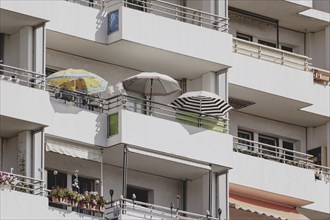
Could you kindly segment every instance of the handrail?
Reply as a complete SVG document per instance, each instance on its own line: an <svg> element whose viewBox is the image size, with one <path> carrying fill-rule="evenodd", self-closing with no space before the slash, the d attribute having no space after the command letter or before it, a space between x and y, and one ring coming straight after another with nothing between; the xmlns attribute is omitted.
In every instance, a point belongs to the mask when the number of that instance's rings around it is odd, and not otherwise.
<svg viewBox="0 0 330 220"><path fill-rule="evenodd" d="M119 214L124 214L134 216L141 212L142 217L150 216L150 218L157 217L162 217L166 219L192 219L190 220L197 219L202 220L206 219L211 220L217 220L217 218L210 216L184 211L174 207L169 207L161 206L149 203L142 202L123 198L113 201L104 209L109 210L109 211L105 213L105 216L110 219L112 219L117 218ZM112 214L116 215L111 218L110 215Z"/></svg>
<svg viewBox="0 0 330 220"><path fill-rule="evenodd" d="M143 114L175 121L193 126L206 128L207 129L214 130L223 133L228 133L229 127L229 120L224 117L217 117L212 115L206 114L201 113L196 111L184 109L173 106L169 104L165 104L146 99L128 95L122 94L104 100L104 110L110 114L117 112L118 108L122 108L126 110L131 111L137 112Z"/></svg>
<svg viewBox="0 0 330 220"><path fill-rule="evenodd" d="M43 180L31 177L28 177L23 175L15 174L10 172L0 171L0 186L2 185L7 186L11 189L22 192L29 193L36 195L40 195L43 196L45 195L45 191L44 182Z"/></svg>
<svg viewBox="0 0 330 220"><path fill-rule="evenodd" d="M91 2L88 0L68 0L66 1L71 2L79 4L85 6L96 8L96 6L100 7L98 8L102 10L104 9L104 2L105 2L104 0L100 0L101 4L99 4L97 0Z"/></svg>
<svg viewBox="0 0 330 220"><path fill-rule="evenodd" d="M44 74L42 74L27 70L7 65L3 64L0 64L0 79L5 80L7 80L15 83L29 87L45 90L46 85L45 84L46 79Z"/></svg>
<svg viewBox="0 0 330 220"><path fill-rule="evenodd" d="M233 145L234 143L233 149L234 151L246 154L253 156L261 157L265 159L269 159L274 161L281 162L291 165L295 165L303 168L315 170L315 178L322 179L329 183L330 179L330 168L323 166L314 164L312 159L313 155L297 151L287 149L276 146L263 143L255 141L237 137L233 137Z"/></svg>
<svg viewBox="0 0 330 220"><path fill-rule="evenodd" d="M233 52L245 55L256 57L256 58L272 62L293 68L300 69L306 71L310 71L310 62L308 62L312 59L306 56L293 53L275 48L260 44L236 38L233 38ZM275 52L277 54L268 54L264 52ZM244 47L244 45L252 47L253 48L248 48Z"/></svg>
<svg viewBox="0 0 330 220"><path fill-rule="evenodd" d="M145 1L140 0L136 0L133 2L129 2L126 0L120 0L124 7L137 7L147 13L153 13L160 16L164 15L168 18L170 16L176 20L181 20L188 23L201 26L220 31L224 32L228 32L228 18L206 12L176 4L161 0ZM105 4L110 1L105 1L104 5ZM110 7L110 5L105 7L105 8Z"/></svg>

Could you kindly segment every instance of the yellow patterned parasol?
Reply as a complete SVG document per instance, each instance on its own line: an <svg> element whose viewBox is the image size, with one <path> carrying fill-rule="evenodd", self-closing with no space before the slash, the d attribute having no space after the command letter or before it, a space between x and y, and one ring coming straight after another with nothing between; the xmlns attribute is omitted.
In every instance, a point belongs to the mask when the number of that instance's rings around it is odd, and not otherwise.
<svg viewBox="0 0 330 220"><path fill-rule="evenodd" d="M100 93L106 90L108 82L102 78L95 74L94 74L82 69L66 69L68 70L64 70L56 72L52 74L47 77L47 83L54 86L59 87L66 90L82 92L88 94L95 94Z"/></svg>

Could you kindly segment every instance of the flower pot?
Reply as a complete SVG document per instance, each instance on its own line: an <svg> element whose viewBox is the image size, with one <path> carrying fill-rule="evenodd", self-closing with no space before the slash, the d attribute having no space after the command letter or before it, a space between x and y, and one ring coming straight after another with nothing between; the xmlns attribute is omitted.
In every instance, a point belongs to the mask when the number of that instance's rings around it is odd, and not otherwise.
<svg viewBox="0 0 330 220"><path fill-rule="evenodd" d="M50 197L52 198L52 202L55 203L59 203L59 197L54 196Z"/></svg>
<svg viewBox="0 0 330 220"><path fill-rule="evenodd" d="M59 203L63 204L64 205L68 205L68 198L66 197L61 198L59 199Z"/></svg>
<svg viewBox="0 0 330 220"><path fill-rule="evenodd" d="M80 209L87 209L88 207L86 203L82 202L80 202L79 205Z"/></svg>
<svg viewBox="0 0 330 220"><path fill-rule="evenodd" d="M78 202L71 200L71 203L70 203L72 207L77 207L78 206Z"/></svg>
<svg viewBox="0 0 330 220"><path fill-rule="evenodd" d="M100 211L100 206L98 205L91 205L91 211Z"/></svg>

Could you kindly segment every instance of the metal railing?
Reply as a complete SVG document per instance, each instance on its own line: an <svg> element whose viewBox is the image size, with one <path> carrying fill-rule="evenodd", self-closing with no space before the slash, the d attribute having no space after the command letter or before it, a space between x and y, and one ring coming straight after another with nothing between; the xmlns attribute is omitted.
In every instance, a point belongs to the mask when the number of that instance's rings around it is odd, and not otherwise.
<svg viewBox="0 0 330 220"><path fill-rule="evenodd" d="M0 64L0 79L19 84L24 86L45 90L45 85L46 87L45 80L45 75L41 74L31 71L3 64Z"/></svg>
<svg viewBox="0 0 330 220"><path fill-rule="evenodd" d="M304 56L292 53L278 49L251 42L237 38L233 38L233 52L263 60L289 67L299 69L299 70L310 71L310 62L311 58Z"/></svg>
<svg viewBox="0 0 330 220"><path fill-rule="evenodd" d="M131 111L139 113L169 120L180 122L180 123L203 128L216 131L222 133L228 133L229 127L229 120L224 117L217 117L206 114L203 114L198 112L190 111L173 106L169 104L164 104L142 98L122 94L109 98L104 101L104 106L103 110L111 114L118 112L118 110L122 108Z"/></svg>
<svg viewBox="0 0 330 220"><path fill-rule="evenodd" d="M134 219L172 219L193 220L219 220L211 216L198 214L184 211L173 207L166 207L142 202L123 198L112 202L106 208L105 217L108 219L122 219L122 214Z"/></svg>
<svg viewBox="0 0 330 220"><path fill-rule="evenodd" d="M85 6L95 8L102 10L104 9L104 6L105 0L95 0L91 1L87 0L66 0L66 1L75 3Z"/></svg>
<svg viewBox="0 0 330 220"><path fill-rule="evenodd" d="M45 196L45 191L44 184L43 180L38 179L21 175L16 174L2 171L0 171L0 188L3 187L12 190L18 191L35 195L38 195Z"/></svg>
<svg viewBox="0 0 330 220"><path fill-rule="evenodd" d="M233 137L233 151L243 153L249 155L279 162L300 167L302 168L311 169L315 170L315 178L324 180L328 182L330 181L330 168L314 164L312 159L314 155L304 153L297 151L287 149L276 146L263 143L242 138L237 137Z"/></svg>
<svg viewBox="0 0 330 220"><path fill-rule="evenodd" d="M228 18L221 17L221 16L202 11L172 3L166 1L158 0L145 1L143 0L136 0L132 1L126 0L121 0L121 3L126 7L153 14L165 17L184 22L199 26L205 27L211 29L223 32L228 32ZM107 5L108 1L106 1L105 5ZM109 6L105 6L105 8L109 7Z"/></svg>
<svg viewBox="0 0 330 220"><path fill-rule="evenodd" d="M81 108L96 111L96 110L102 112L103 110L103 98L97 95L89 95L85 93L74 91L67 90L47 84L46 89L46 90L50 92L50 97L54 98L53 99L62 101L67 103L67 102L71 103L75 106Z"/></svg>

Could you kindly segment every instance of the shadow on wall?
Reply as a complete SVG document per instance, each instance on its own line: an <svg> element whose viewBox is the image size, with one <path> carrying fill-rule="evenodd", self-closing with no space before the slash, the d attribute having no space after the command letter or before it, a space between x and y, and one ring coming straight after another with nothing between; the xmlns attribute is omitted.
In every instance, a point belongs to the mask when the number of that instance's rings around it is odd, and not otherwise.
<svg viewBox="0 0 330 220"><path fill-rule="evenodd" d="M102 147L105 146L107 138L107 115L105 114L99 114L95 121L95 134L94 141L95 145L102 146Z"/></svg>
<svg viewBox="0 0 330 220"><path fill-rule="evenodd" d="M107 12L105 11L100 10L98 14L97 13L96 22L96 27L97 31L95 33L95 40L98 42L106 42L107 38L108 31L107 22Z"/></svg>

